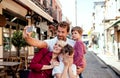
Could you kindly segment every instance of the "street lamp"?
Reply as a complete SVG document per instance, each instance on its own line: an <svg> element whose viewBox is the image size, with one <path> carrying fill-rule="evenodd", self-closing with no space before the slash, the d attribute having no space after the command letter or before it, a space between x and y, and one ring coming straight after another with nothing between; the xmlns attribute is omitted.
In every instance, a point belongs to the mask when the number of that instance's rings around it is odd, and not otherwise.
<svg viewBox="0 0 120 78"><path fill-rule="evenodd" d="M31 15L30 11L27 11L27 15L26 13L25 17L28 21L28 25L31 25Z"/></svg>
<svg viewBox="0 0 120 78"><path fill-rule="evenodd" d="M77 1L78 0L75 0L75 21L76 23L75 23L77 27Z"/></svg>
<svg viewBox="0 0 120 78"><path fill-rule="evenodd" d="M29 11L27 11L27 14L25 16L26 19L31 19L31 15Z"/></svg>

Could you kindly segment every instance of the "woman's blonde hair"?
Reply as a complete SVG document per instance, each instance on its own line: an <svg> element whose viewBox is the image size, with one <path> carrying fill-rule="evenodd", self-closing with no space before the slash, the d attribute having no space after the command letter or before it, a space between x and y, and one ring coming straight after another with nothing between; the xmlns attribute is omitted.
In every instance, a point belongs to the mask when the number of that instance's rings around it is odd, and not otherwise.
<svg viewBox="0 0 120 78"><path fill-rule="evenodd" d="M63 47L66 45L66 42L62 40L58 40L57 43L61 44L59 45Z"/></svg>

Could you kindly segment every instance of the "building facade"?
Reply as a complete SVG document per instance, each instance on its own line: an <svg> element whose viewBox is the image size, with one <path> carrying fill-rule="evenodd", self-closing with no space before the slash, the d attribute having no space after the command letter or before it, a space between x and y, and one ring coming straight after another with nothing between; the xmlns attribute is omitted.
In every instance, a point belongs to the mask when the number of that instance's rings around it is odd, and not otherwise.
<svg viewBox="0 0 120 78"><path fill-rule="evenodd" d="M55 32L54 31L52 35L51 36L50 31L54 30L55 31L55 25L62 20L62 14L61 3L60 5L59 0L1 0L0 5L0 12L1 18L5 18L5 20L0 20L5 22L5 24L4 26L0 26L0 50L1 54L0 57L4 57L4 53L6 53L7 52L9 56L9 53L14 52L16 51L15 46L12 45L11 40L12 35L14 31L19 30L21 30L22 31L25 26L28 25L33 25L35 29L36 37L37 38L40 40L48 39L49 38L54 35ZM28 47L29 54L33 54L34 50L34 47ZM49 30L50 26L52 26L51 30Z"/></svg>
<svg viewBox="0 0 120 78"><path fill-rule="evenodd" d="M120 41L120 32L119 30L120 26L119 28L120 24L120 1L118 0L100 0L102 1L98 1L94 2L94 7L95 5L94 9L93 18L94 18L93 27L95 27L94 31L98 31L99 33L99 41L101 41L100 44L97 44L100 46L103 42L102 47L99 48L102 49L103 49L104 53L109 53L107 54L113 55L117 58L120 59L120 52L119 47L120 49L119 45Z"/></svg>

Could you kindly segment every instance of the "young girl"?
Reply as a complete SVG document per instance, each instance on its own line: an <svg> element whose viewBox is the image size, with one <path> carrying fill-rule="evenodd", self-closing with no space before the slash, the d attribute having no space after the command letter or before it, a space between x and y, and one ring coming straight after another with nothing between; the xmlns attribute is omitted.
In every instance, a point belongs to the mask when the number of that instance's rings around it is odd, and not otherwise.
<svg viewBox="0 0 120 78"><path fill-rule="evenodd" d="M66 47L65 45L61 51L61 54L60 59L61 57L60 62L60 64L59 65L54 67L52 73L52 74L54 77L55 78L79 78L77 74L77 71L76 66L77 65L73 64L73 60L74 52L73 47L67 44Z"/></svg>
<svg viewBox="0 0 120 78"><path fill-rule="evenodd" d="M75 63L78 69L77 71L80 77L81 78L83 78L81 74L83 71L86 65L86 63L84 55L86 52L86 48L82 40L81 41L83 30L81 27L75 26L77 27L73 27L71 31L72 35L72 39L76 41L75 45L74 46L74 51L75 49L74 54L74 65Z"/></svg>

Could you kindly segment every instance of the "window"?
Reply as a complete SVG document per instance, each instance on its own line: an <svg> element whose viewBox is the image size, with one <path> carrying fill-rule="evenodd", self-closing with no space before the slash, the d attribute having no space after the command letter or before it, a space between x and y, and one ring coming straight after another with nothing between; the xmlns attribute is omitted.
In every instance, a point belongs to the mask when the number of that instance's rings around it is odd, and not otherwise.
<svg viewBox="0 0 120 78"><path fill-rule="evenodd" d="M3 51L8 52L11 50L10 39L10 27L8 25L4 28L3 29Z"/></svg>

